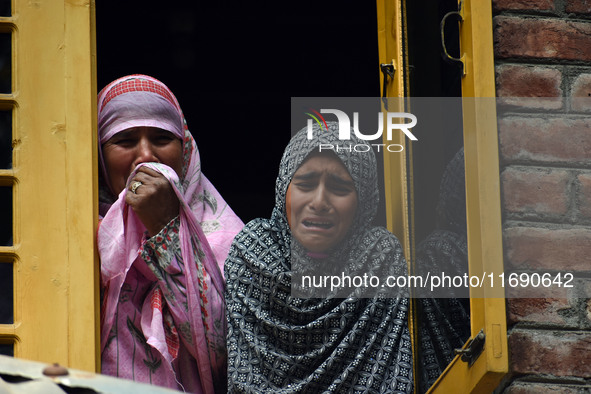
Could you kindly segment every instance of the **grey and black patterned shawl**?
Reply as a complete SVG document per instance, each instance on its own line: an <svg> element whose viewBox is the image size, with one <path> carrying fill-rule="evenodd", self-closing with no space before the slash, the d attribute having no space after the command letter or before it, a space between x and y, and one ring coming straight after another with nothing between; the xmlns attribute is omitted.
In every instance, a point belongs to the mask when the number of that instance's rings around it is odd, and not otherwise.
<svg viewBox="0 0 591 394"><path fill-rule="evenodd" d="M464 154L463 147L455 155L446 167L441 181L437 212L437 227L417 246L417 266L424 277L426 271L439 272L443 271L447 273L461 276L468 272L468 254L466 220L465 177ZM416 358L420 365L418 372L418 393L425 393L438 378L455 356L454 349L461 348L471 335L469 299L455 298L421 298L416 300L418 321L416 325L418 333L418 350Z"/></svg>
<svg viewBox="0 0 591 394"><path fill-rule="evenodd" d="M338 140L336 124L329 124L329 131L314 129L314 139L308 141L305 128L294 136L284 152L276 185L276 202L271 219L256 219L247 224L235 239L225 265L227 314L229 324L228 343L228 387L230 392L274 392L281 393L302 392L309 393L330 392L407 393L412 391L412 355L408 324L408 298L403 291L396 299L378 295L371 298L296 298L291 296L292 254L302 247L291 236L285 212L285 199L288 186L295 172L305 159L320 144L349 144ZM331 259L349 259L352 267L362 260L369 269L381 266L393 275L406 273L406 266L399 241L384 228L371 226L377 207L378 198L376 161L373 152L363 153L340 150L337 155L352 176L358 195L358 208L354 223L347 237L331 256L320 263L331 264ZM351 143L364 143L353 136ZM306 256L311 264L319 262Z"/></svg>

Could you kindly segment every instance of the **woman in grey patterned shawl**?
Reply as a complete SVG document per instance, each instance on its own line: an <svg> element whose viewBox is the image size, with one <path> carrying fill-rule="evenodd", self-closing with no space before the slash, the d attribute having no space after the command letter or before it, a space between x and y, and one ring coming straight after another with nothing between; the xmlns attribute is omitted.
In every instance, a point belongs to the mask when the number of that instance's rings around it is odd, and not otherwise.
<svg viewBox="0 0 591 394"><path fill-rule="evenodd" d="M320 144L348 146L365 143L352 135L351 141L339 141L337 124L329 122L327 131L314 126L312 139L307 138L306 128L293 137L283 155L276 184L276 203L270 219L256 219L247 224L235 239L225 265L227 314L229 324L228 343L228 388L230 392L305 392L309 393L328 392L408 393L412 391L412 355L408 324L408 301L406 289L393 294L367 293L360 297L295 298L291 292L294 258L298 258L310 266L326 268L345 265L348 274L379 273L393 275L406 275L406 264L399 241L384 228L370 225L376 214L378 199L376 159L373 152L356 152L345 149L318 152ZM344 173L345 182L349 179L356 203L344 235L331 243L327 250L315 247L302 231L310 228L322 237L339 226L331 221L299 216L296 195L287 191L293 185L307 190L336 187L330 184L332 174L323 167L315 173L313 165L323 160ZM306 208L312 211L316 209L333 210L329 203L322 207Z"/></svg>

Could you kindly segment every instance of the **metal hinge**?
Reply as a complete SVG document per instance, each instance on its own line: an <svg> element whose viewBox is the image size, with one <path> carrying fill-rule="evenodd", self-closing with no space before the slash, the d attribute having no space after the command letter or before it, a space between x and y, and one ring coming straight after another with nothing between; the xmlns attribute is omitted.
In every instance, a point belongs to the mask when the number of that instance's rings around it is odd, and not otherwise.
<svg viewBox="0 0 591 394"><path fill-rule="evenodd" d="M485 336L483 330L479 330L481 331L472 339L469 342L463 349L455 349L454 352L455 355L461 354L461 360L468 363L468 365L470 368L484 350Z"/></svg>
<svg viewBox="0 0 591 394"><path fill-rule="evenodd" d="M394 80L394 76L396 69L394 63L394 59L390 64L384 63L380 64L380 69L383 74L383 79L382 100L386 110L388 109L387 98L387 85L389 79Z"/></svg>

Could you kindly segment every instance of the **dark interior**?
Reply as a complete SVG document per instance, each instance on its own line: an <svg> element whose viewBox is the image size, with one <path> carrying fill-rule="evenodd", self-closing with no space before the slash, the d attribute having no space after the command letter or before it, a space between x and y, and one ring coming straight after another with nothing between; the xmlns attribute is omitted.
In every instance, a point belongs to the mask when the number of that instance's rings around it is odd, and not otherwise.
<svg viewBox="0 0 591 394"><path fill-rule="evenodd" d="M120 1L97 1L97 38L98 90L120 76L135 73L149 74L163 81L177 96L200 151L203 171L238 215L246 222L256 217L269 217L274 203L274 188L280 157L290 137L290 97L322 96L375 97L380 94L375 3L346 0L314 2L309 0L296 3L223 1L213 2L192 2Z"/></svg>

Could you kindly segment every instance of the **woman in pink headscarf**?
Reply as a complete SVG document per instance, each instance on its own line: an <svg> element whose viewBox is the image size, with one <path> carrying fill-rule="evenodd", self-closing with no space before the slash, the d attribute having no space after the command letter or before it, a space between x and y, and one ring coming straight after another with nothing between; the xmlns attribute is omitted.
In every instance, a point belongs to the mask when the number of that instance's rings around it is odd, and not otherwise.
<svg viewBox="0 0 591 394"><path fill-rule="evenodd" d="M201 172L201 165L196 144L188 129L182 112L174 95L162 82L145 75L130 75L112 82L99 93L98 108L100 175L100 211L102 219L98 232L98 246L101 263L101 340L103 373L195 393L225 392L226 376L226 327L224 293L223 265L233 238L244 225Z"/></svg>

